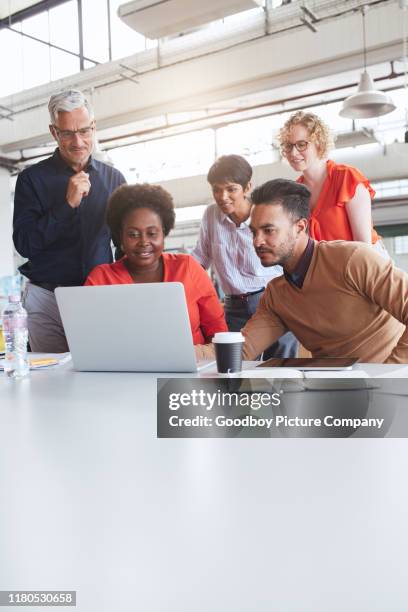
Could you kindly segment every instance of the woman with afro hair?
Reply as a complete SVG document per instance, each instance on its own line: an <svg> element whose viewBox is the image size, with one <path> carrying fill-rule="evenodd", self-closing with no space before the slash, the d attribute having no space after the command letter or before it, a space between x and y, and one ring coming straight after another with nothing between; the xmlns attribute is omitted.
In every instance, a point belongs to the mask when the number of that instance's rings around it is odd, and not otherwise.
<svg viewBox="0 0 408 612"><path fill-rule="evenodd" d="M172 196L160 186L145 184L121 185L112 195L108 203L107 220L115 244L119 245L124 257L111 264L102 264L93 269L86 280L85 285L99 285L166 282L181 282L184 286L194 345L204 345L210 342L215 333L227 331L223 310L209 276L192 256L185 254L164 253L164 240L174 226L175 214ZM163 316L166 316L166 305L163 303Z"/></svg>

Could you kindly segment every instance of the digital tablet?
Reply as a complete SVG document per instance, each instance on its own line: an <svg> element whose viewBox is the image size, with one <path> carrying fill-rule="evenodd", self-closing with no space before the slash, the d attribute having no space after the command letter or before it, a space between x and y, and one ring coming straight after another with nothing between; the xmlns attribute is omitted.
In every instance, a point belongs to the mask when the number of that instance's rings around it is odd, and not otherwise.
<svg viewBox="0 0 408 612"><path fill-rule="evenodd" d="M350 370L354 364L358 362L358 358L350 357L343 357L341 358L272 358L259 364L257 368L286 367L301 370Z"/></svg>

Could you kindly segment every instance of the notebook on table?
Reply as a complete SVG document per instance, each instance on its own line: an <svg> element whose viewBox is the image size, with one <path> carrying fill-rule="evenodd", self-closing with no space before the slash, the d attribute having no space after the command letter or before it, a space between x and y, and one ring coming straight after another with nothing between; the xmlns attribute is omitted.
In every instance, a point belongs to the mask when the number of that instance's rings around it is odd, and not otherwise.
<svg viewBox="0 0 408 612"><path fill-rule="evenodd" d="M304 371L338 371L351 370L353 365L358 362L358 359L353 357L339 357L316 358L313 357L309 358L273 358L263 362L256 367L262 368L270 368L274 367L283 368L289 368Z"/></svg>
<svg viewBox="0 0 408 612"><path fill-rule="evenodd" d="M189 318L183 284L176 282L120 285L73 287L60 287L55 290L56 297L73 362L74 368L81 371L163 372L195 372L200 368L214 363L207 361L201 364L196 362Z"/></svg>

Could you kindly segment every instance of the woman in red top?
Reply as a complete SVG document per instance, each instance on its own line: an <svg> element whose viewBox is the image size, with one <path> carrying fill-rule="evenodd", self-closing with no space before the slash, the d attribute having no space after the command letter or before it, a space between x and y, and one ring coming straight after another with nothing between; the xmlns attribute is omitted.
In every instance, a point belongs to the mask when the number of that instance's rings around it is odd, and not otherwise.
<svg viewBox="0 0 408 612"><path fill-rule="evenodd" d="M181 282L184 286L194 345L207 344L215 333L228 330L224 317L224 312L208 275L191 255L163 253L164 245L164 238L174 226L175 218L174 205L171 195L161 187L145 184L139 185L123 185L115 190L108 203L107 220L115 243L120 245L124 257L115 263L100 265L93 269L86 280L85 285L100 285L161 282ZM165 304L163 304L163 316L166 316Z"/></svg>
<svg viewBox="0 0 408 612"><path fill-rule="evenodd" d="M293 169L303 174L297 180L307 186L311 193L310 207L311 211L309 228L311 237L317 240L338 240L359 241L374 245L387 256L385 249L372 224L371 201L375 194L367 178L356 168L327 160L327 154L333 143L330 131L327 125L315 114L298 111L287 120L279 134L281 150Z"/></svg>

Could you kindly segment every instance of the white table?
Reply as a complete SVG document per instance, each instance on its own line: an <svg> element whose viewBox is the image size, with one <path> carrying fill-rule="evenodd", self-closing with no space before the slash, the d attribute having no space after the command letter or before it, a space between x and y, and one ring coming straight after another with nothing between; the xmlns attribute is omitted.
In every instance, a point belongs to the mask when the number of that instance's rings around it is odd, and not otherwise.
<svg viewBox="0 0 408 612"><path fill-rule="evenodd" d="M50 371L35 371L27 380L11 381L0 375L0 589L77 590L77 611L86 612L306 612L406 612L408 597L407 567L408 445L406 439L156 439L156 376L152 374L100 373L77 373L68 365ZM374 376L391 371L385 366L372 366Z"/></svg>

